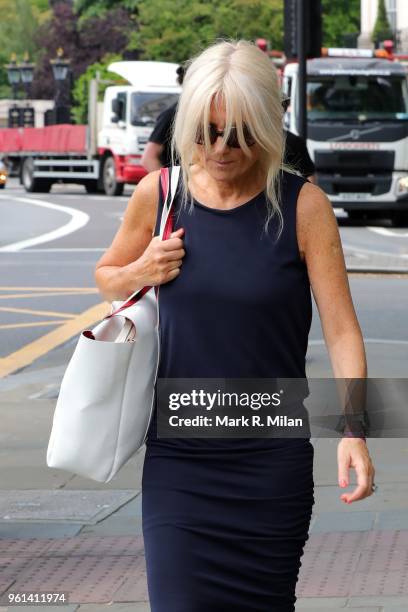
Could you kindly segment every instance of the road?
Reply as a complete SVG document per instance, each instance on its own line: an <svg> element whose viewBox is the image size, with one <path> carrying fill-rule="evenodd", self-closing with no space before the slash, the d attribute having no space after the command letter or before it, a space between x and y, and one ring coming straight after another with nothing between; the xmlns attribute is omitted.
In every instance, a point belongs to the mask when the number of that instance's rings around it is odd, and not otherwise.
<svg viewBox="0 0 408 612"><path fill-rule="evenodd" d="M2 227L0 238L0 266L1 274L0 297L0 377L25 367L74 337L81 331L99 320L108 311L109 305L103 302L95 286L93 275L95 263L110 244L120 224L133 188L128 185L123 197L109 198L103 195L88 195L80 185L54 185L50 194L28 194L21 188L16 179L12 179L0 196ZM347 263L351 270L383 270L387 273L350 273L349 278L354 302L365 338L367 351L373 358L372 375L396 376L403 375L403 364L399 362L408 356L408 326L406 316L408 309L408 275L389 273L394 269L408 271L408 228L393 228L386 220L370 221L370 226L348 219L346 213L336 210ZM317 373L327 369L327 358L317 310L314 306L308 361L315 364Z"/></svg>

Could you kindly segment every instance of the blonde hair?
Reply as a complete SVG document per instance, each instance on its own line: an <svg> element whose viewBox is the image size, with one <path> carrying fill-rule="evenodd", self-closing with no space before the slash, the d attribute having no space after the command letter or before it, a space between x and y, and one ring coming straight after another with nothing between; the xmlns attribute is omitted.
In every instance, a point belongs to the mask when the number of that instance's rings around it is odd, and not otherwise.
<svg viewBox="0 0 408 612"><path fill-rule="evenodd" d="M283 227L283 219L279 203L281 193L280 170L288 167L283 164L285 141L283 126L283 110L278 75L271 59L253 43L245 40L223 40L215 43L187 63L182 92L179 99L174 125L172 144L172 156L175 161L177 152L179 157L183 181L182 201L185 206L188 200L188 187L191 175L190 165L194 162L195 140L198 129L204 130L204 146L208 152L211 147L208 128L211 104L213 100L217 103L224 101L226 110L226 122L223 140L226 144L232 125L236 125L239 143L244 153L251 154L244 138L243 123L247 125L252 136L259 146L261 151L259 162L266 176L267 214L265 225L265 231L272 217L277 214L280 221L279 236ZM190 193L190 211L193 205L193 199Z"/></svg>

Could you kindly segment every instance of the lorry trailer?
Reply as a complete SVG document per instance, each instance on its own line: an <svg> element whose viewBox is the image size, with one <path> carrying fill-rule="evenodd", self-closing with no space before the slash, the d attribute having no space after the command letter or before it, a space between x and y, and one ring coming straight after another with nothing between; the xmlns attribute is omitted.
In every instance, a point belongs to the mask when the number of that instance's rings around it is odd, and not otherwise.
<svg viewBox="0 0 408 612"><path fill-rule="evenodd" d="M48 192L54 182L77 183L84 185L88 194L100 191L112 196L122 195L125 183L137 183L147 173L141 164L142 154L158 115L178 99L181 89L177 81L178 64L166 62L138 61L125 61L111 63L109 70L127 80L130 84L106 87L103 102L98 102L98 79L93 79L90 84L88 114L88 123L84 125L61 124L37 128L5 128L0 130L0 151L7 160L13 172L17 173L26 191L31 192Z"/></svg>

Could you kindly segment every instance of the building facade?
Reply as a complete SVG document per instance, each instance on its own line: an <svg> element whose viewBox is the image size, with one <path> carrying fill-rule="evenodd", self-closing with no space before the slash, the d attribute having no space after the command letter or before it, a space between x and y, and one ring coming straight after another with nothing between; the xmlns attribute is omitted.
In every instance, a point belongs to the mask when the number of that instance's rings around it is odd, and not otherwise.
<svg viewBox="0 0 408 612"><path fill-rule="evenodd" d="M395 50L401 53L408 53L408 0L385 0L385 4L388 18L396 42L396 46ZM361 0L361 33L358 40L358 47L365 48L374 46L371 40L371 36L376 22L378 6L378 0Z"/></svg>

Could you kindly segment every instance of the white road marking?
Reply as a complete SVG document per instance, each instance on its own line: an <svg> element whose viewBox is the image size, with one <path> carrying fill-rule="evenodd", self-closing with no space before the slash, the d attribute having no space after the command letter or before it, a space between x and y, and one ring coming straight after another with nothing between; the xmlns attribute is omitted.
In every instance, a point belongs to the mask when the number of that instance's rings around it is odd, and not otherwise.
<svg viewBox="0 0 408 612"><path fill-rule="evenodd" d="M363 338L364 342L364 343L373 344L383 344L404 345L408 345L408 340L399 340L383 339L367 338ZM309 343L311 345L324 345L325 343L324 339L319 339L317 340L310 340Z"/></svg>
<svg viewBox="0 0 408 612"><path fill-rule="evenodd" d="M76 248L30 248L20 252L24 254L29 253L36 253L57 252L102 252L106 251L109 247L103 248Z"/></svg>
<svg viewBox="0 0 408 612"><path fill-rule="evenodd" d="M20 197L12 197L13 200L47 208L70 215L71 219L69 222L53 231L31 238L0 247L0 252L17 252L30 247L34 245L55 240L72 233L83 227L88 223L90 218L88 214L74 208L55 204L43 200ZM10 196L1 195L0 198L10 200Z"/></svg>
<svg viewBox="0 0 408 612"><path fill-rule="evenodd" d="M390 229L381 227L367 226L367 229L372 232L382 235L387 236L391 236L401 238L407 238L408 236L408 232L399 233Z"/></svg>
<svg viewBox="0 0 408 612"><path fill-rule="evenodd" d="M356 253L364 253L370 255L380 255L385 257L389 257L408 258L408 254L393 253L374 250L368 249L342 242L343 249L347 249Z"/></svg>

